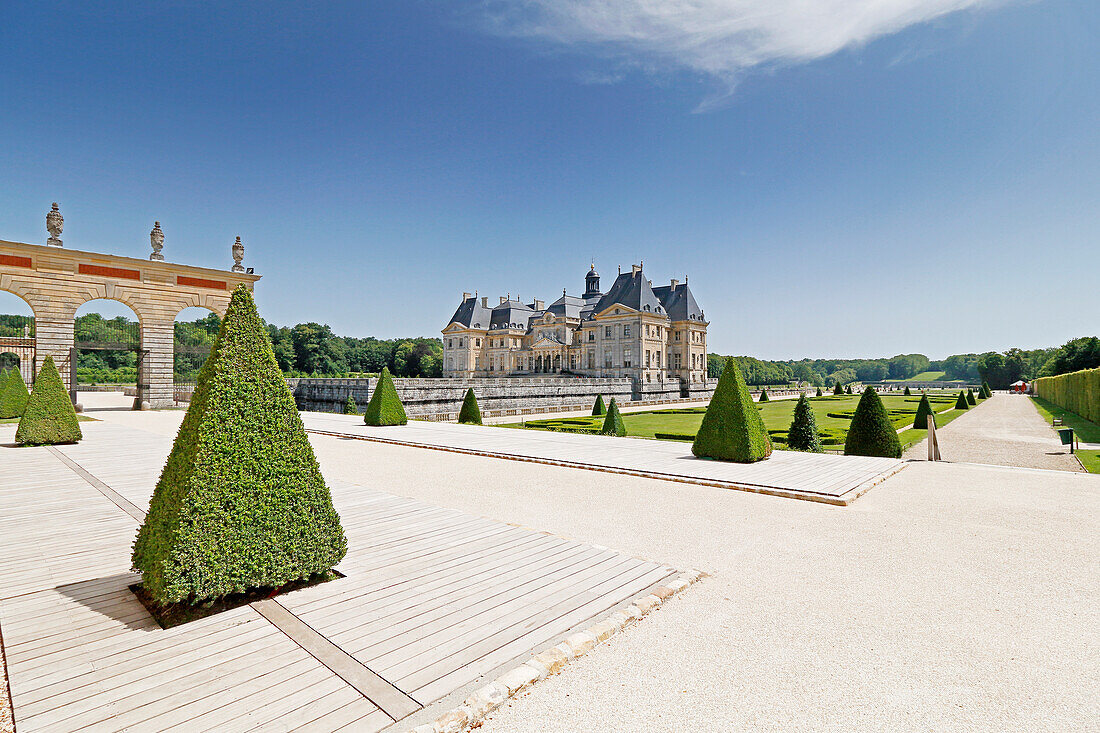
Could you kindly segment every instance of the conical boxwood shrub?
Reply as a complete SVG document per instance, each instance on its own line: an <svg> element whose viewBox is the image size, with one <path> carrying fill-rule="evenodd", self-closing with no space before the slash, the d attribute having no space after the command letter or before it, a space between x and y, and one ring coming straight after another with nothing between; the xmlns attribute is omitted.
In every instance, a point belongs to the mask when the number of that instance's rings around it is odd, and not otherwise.
<svg viewBox="0 0 1100 733"><path fill-rule="evenodd" d="M842 385L839 382L834 385L833 394L836 395L842 395L845 393Z"/></svg>
<svg viewBox="0 0 1100 733"><path fill-rule="evenodd" d="M11 368L2 379L0 386L0 419L10 419L22 416L27 406L30 394L19 370Z"/></svg>
<svg viewBox="0 0 1100 733"><path fill-rule="evenodd" d="M692 446L693 454L700 457L747 463L767 459L772 451L772 445L758 409L752 399L737 362L729 356Z"/></svg>
<svg viewBox="0 0 1100 733"><path fill-rule="evenodd" d="M983 380L982 384L982 388L985 392L986 398L992 397L992 392L990 387L987 381Z"/></svg>
<svg viewBox="0 0 1100 733"><path fill-rule="evenodd" d="M871 456L900 458L902 451L897 433L877 392L871 387L867 387L861 396L846 438L844 453L850 455Z"/></svg>
<svg viewBox="0 0 1100 733"><path fill-rule="evenodd" d="M911 396L911 391L909 386L907 385L904 389L904 396Z"/></svg>
<svg viewBox="0 0 1100 733"><path fill-rule="evenodd" d="M795 407L791 424L788 431L788 445L791 449L814 452L822 452L822 450L814 413L807 398L804 394L799 397Z"/></svg>
<svg viewBox="0 0 1100 733"><path fill-rule="evenodd" d="M973 406L977 404L976 399L972 390L968 389L966 393L966 398L969 406Z"/></svg>
<svg viewBox="0 0 1100 733"><path fill-rule="evenodd" d="M934 413L928 399L927 394L923 394L918 406L913 426L916 429L927 429L927 419L930 415L934 417Z"/></svg>
<svg viewBox="0 0 1100 733"><path fill-rule="evenodd" d="M852 387L850 384L846 386L845 390L845 394L850 395L854 394L853 393Z"/></svg>
<svg viewBox="0 0 1100 733"><path fill-rule="evenodd" d="M598 416L605 415L607 411L603 398L602 395L598 395L593 406L592 413L593 416Z"/></svg>
<svg viewBox="0 0 1100 733"><path fill-rule="evenodd" d="M383 367L382 371L364 414L364 423L373 426L382 426L405 425L408 420L402 404L398 396L389 371L387 367Z"/></svg>
<svg viewBox="0 0 1100 733"><path fill-rule="evenodd" d="M816 397L822 397L823 395L822 389L819 386L816 391Z"/></svg>
<svg viewBox="0 0 1100 733"><path fill-rule="evenodd" d="M969 404L967 400L964 392L960 390L958 397L956 402L955 409L964 410L969 409Z"/></svg>
<svg viewBox="0 0 1100 733"><path fill-rule="evenodd" d="M609 405L600 433L604 435L612 435L620 437L626 436L626 429L616 402L615 398L612 398Z"/></svg>
<svg viewBox="0 0 1100 733"><path fill-rule="evenodd" d="M159 603L194 603L252 589L274 587L331 570L346 554L346 539L293 398L280 369L249 290L240 286L234 291L210 355L198 375L196 388L134 544L132 566L142 573L144 589Z"/></svg>
<svg viewBox="0 0 1100 733"><path fill-rule="evenodd" d="M19 422L15 438L17 443L25 445L49 445L78 442L82 436L74 406L51 356L46 356ZM23 385L21 375L9 375L8 390L13 382Z"/></svg>
<svg viewBox="0 0 1100 733"><path fill-rule="evenodd" d="M478 403L472 388L469 388L464 398L458 417L458 423L465 424L469 424L482 425L482 419Z"/></svg>
<svg viewBox="0 0 1100 733"><path fill-rule="evenodd" d="M349 393L347 400L344 407L344 415L359 415L358 408L353 396Z"/></svg>
<svg viewBox="0 0 1100 733"><path fill-rule="evenodd" d="M766 388L762 387L760 395L757 402L766 402L770 401Z"/></svg>

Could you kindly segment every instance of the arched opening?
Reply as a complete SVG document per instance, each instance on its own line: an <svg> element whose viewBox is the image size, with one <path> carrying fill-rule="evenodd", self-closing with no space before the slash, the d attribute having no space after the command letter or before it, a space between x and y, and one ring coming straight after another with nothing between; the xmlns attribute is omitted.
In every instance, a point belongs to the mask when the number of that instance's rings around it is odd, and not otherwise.
<svg viewBox="0 0 1100 733"><path fill-rule="evenodd" d="M33 311L28 303L16 294L0 290L0 353L0 369L17 368L28 387L32 387L37 369L35 339L35 320Z"/></svg>
<svg viewBox="0 0 1100 733"><path fill-rule="evenodd" d="M174 326L174 348L173 371L174 381L173 398L176 405L187 405L194 390L198 373L209 356L220 327L221 319L217 313L203 307L189 307L184 309L176 316Z"/></svg>
<svg viewBox="0 0 1100 733"><path fill-rule="evenodd" d="M74 343L69 362L71 391L75 402L83 405L85 410L134 409L145 397L145 386L142 380L144 353L142 346L140 322L134 310L120 301L96 298L79 306L74 317Z"/></svg>

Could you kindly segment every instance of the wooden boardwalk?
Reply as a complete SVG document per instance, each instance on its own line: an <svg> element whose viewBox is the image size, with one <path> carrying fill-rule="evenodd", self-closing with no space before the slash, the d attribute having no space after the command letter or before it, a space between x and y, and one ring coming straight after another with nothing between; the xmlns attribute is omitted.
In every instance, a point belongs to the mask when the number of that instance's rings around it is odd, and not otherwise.
<svg viewBox="0 0 1100 733"><path fill-rule="evenodd" d="M349 553L340 566L346 578L230 611L169 630L160 630L126 587L140 578L129 572L130 545L172 441L165 437L105 423L85 423L83 443L55 448L0 448L0 617L18 731L213 730L377 730L520 657L560 640L569 631L637 596L674 573L668 566L354 485L333 485L333 495L349 539ZM0 443L10 443L15 426L0 426Z"/></svg>
<svg viewBox="0 0 1100 733"><path fill-rule="evenodd" d="M905 464L898 459L806 453L776 450L768 461L742 464L694 458L687 442L632 439L596 435L413 421L407 425L376 428L364 425L359 417L322 413L302 413L307 429L316 432L508 459L534 461L570 467L620 473L713 486L841 505L846 505L889 476L902 469Z"/></svg>

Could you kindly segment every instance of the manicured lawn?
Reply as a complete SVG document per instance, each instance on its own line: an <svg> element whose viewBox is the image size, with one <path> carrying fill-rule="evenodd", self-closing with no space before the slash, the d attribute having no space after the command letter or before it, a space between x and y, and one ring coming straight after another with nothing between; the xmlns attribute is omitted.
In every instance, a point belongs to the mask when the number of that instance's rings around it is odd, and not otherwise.
<svg viewBox="0 0 1100 733"><path fill-rule="evenodd" d="M903 381L938 381L943 379L945 375L945 371L925 371Z"/></svg>
<svg viewBox="0 0 1100 733"><path fill-rule="evenodd" d="M682 408L622 414L628 435L634 437L691 440L699 429L706 408ZM829 396L810 399L824 447L828 450L842 450L849 425L859 400L859 395ZM776 447L784 448L796 400L776 400L758 405L765 425ZM918 394L908 397L901 395L882 395L881 398L895 427L902 428L912 424L920 398ZM557 429L579 432L589 432L602 426L602 417L578 417L528 421L525 427L533 429ZM953 410L955 395L947 393L930 393L929 398L935 411L952 410L938 417L938 424L944 424L963 412ZM913 443L923 438L925 431L909 430L902 434L903 446L913 436Z"/></svg>
<svg viewBox="0 0 1100 733"><path fill-rule="evenodd" d="M1041 415L1048 423L1052 423L1055 416L1063 419L1063 425L1074 429L1076 436L1081 442L1100 443L1100 425L1092 422L1075 413L1066 410L1044 399L1037 397L1032 397L1033 402ZM1100 451L1092 450L1083 450L1075 452L1087 471L1091 473L1100 473Z"/></svg>

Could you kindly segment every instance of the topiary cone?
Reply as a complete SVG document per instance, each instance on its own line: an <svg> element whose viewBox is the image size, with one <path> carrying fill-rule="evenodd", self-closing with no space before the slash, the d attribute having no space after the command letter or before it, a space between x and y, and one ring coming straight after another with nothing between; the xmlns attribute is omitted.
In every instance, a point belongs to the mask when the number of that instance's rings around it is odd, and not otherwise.
<svg viewBox="0 0 1100 733"><path fill-rule="evenodd" d="M46 356L19 422L15 438L17 443L25 445L50 445L77 442L83 438L73 404L51 357ZM20 374L9 375L5 391L11 393L13 382L25 387Z"/></svg>
<svg viewBox="0 0 1100 733"><path fill-rule="evenodd" d="M0 381L0 419L8 419L22 417L27 407L30 395L22 376L18 369L9 369ZM66 399L69 399L66 392Z"/></svg>
<svg viewBox="0 0 1100 733"><path fill-rule="evenodd" d="M836 395L842 395L845 393L842 385L839 382L834 385L833 394Z"/></svg>
<svg viewBox="0 0 1100 733"><path fill-rule="evenodd" d="M852 387L850 384L846 386L845 390L845 394L852 395L853 393Z"/></svg>
<svg viewBox="0 0 1100 733"><path fill-rule="evenodd" d="M627 433L618 408L615 398L612 398L602 427L600 433L604 435L612 435L620 437L625 437Z"/></svg>
<svg viewBox="0 0 1100 733"><path fill-rule="evenodd" d="M344 409L344 414L349 415L358 415L358 407L352 395L349 393Z"/></svg>
<svg viewBox="0 0 1100 733"><path fill-rule="evenodd" d="M823 395L822 389L819 386L816 391L816 397L822 397Z"/></svg>
<svg viewBox="0 0 1100 733"><path fill-rule="evenodd" d="M469 424L482 425L482 419L478 403L472 388L469 388L466 394L458 416L458 423L465 424Z"/></svg>
<svg viewBox="0 0 1100 733"><path fill-rule="evenodd" d="M909 386L904 387L904 396L911 396L911 391Z"/></svg>
<svg viewBox="0 0 1100 733"><path fill-rule="evenodd" d="M607 410L601 393L597 397L593 406L592 415L595 416L606 415Z"/></svg>
<svg viewBox="0 0 1100 733"><path fill-rule="evenodd" d="M364 414L364 423L373 426L382 426L405 425L408 420L402 404L396 392L391 375L387 367L383 367L382 371Z"/></svg>
<svg viewBox="0 0 1100 733"><path fill-rule="evenodd" d="M767 459L772 451L772 445L758 410L749 393L737 362L729 356L692 446L692 451L695 456L747 463Z"/></svg>
<svg viewBox="0 0 1100 733"><path fill-rule="evenodd" d="M966 393L966 398L968 405L973 406L977 404L976 399L971 389L968 389Z"/></svg>
<svg viewBox="0 0 1100 733"><path fill-rule="evenodd" d="M964 392L960 390L958 397L956 402L955 409L964 410L969 409L969 404L967 400Z"/></svg>
<svg viewBox="0 0 1100 733"><path fill-rule="evenodd" d="M799 397L795 407L791 424L788 431L788 445L791 449L814 452L822 452L820 440L816 425L816 418L807 398L804 394Z"/></svg>
<svg viewBox="0 0 1100 733"><path fill-rule="evenodd" d="M900 441L877 392L872 387L867 387L861 396L846 438L844 453L850 455L871 456L900 458L902 451Z"/></svg>
<svg viewBox="0 0 1100 733"><path fill-rule="evenodd" d="M771 401L766 391L766 388L762 387L760 395L757 402L766 402Z"/></svg>
<svg viewBox="0 0 1100 733"><path fill-rule="evenodd" d="M332 569L346 554L346 539L289 388L277 364L264 325L258 315L250 291L240 286L234 291L210 355L198 375L196 388L134 545L132 567L142 572L144 589L159 603L198 602L256 588L276 587Z"/></svg>
<svg viewBox="0 0 1100 733"><path fill-rule="evenodd" d="M927 429L927 419L930 415L934 417L934 412L931 407L927 394L924 394L919 402L913 425L914 429Z"/></svg>

